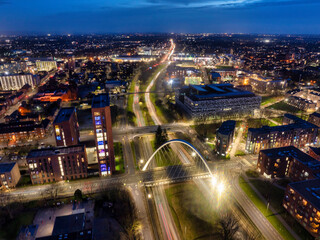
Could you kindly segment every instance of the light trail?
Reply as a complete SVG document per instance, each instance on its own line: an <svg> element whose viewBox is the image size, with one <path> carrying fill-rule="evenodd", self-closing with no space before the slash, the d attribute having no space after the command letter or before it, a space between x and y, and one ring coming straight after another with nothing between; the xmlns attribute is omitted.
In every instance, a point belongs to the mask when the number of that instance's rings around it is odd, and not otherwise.
<svg viewBox="0 0 320 240"><path fill-rule="evenodd" d="M158 204L160 211L161 215L163 224L164 224L166 232L168 239L172 240L172 238L169 228L164 212L163 208L161 203Z"/></svg>

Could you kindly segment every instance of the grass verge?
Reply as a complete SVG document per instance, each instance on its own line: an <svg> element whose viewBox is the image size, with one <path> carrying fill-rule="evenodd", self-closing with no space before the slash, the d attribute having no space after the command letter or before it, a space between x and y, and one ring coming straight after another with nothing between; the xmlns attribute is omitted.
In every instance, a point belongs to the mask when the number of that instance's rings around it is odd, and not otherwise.
<svg viewBox="0 0 320 240"><path fill-rule="evenodd" d="M217 223L219 217L213 209L211 205L204 197L200 191L195 185L194 183L189 183L185 184L180 184L172 185L168 188L165 191L173 218L180 234L181 238L187 240L196 239L213 239L214 234L218 233L219 229ZM206 236L206 238L201 237Z"/></svg>
<svg viewBox="0 0 320 240"><path fill-rule="evenodd" d="M122 144L119 142L115 142L114 144L115 160L115 168L117 173L124 173L125 171L124 163L123 150Z"/></svg>
<svg viewBox="0 0 320 240"><path fill-rule="evenodd" d="M259 180L250 180L254 187L265 197L270 198L270 204L284 220L295 232L297 234L303 239L312 239L308 233L299 223L294 220L290 214L286 212L286 211L282 206L282 200L284 195L284 191L272 185L271 183ZM254 191L249 184L245 181L243 177L239 177L239 184L242 189L247 195L250 199L260 211L280 234L284 239L288 240L295 239L287 229L283 225L281 222L271 210L267 209L266 205L263 201Z"/></svg>
<svg viewBox="0 0 320 240"><path fill-rule="evenodd" d="M295 107L288 104L283 101L276 103L268 107L269 108L271 109L284 111L292 113L302 113L303 111Z"/></svg>

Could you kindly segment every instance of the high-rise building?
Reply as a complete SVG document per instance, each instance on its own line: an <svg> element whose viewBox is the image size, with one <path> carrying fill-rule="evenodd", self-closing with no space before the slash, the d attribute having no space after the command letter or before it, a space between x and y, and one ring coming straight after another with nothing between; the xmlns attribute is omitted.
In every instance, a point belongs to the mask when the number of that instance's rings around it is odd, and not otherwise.
<svg viewBox="0 0 320 240"><path fill-rule="evenodd" d="M101 94L93 97L92 104L92 116L94 128L97 155L98 159L99 167L99 172L101 176L112 174L113 171L115 171L114 152L112 130L112 125L110 107L110 100L108 94Z"/></svg>
<svg viewBox="0 0 320 240"><path fill-rule="evenodd" d="M74 146L42 149L38 149L30 151L27 157L27 162L31 178L32 184L40 184L59 181L64 180L71 180L83 178L87 178L87 169L88 163L87 158L86 149L85 145L76 145Z"/></svg>
<svg viewBox="0 0 320 240"><path fill-rule="evenodd" d="M30 74L12 74L10 75L0 75L0 83L3 91L4 90L18 90L22 88L23 86L27 84L33 87L39 84L40 83L40 79L39 76Z"/></svg>
<svg viewBox="0 0 320 240"><path fill-rule="evenodd" d="M69 108L61 108L53 123L55 135L56 142L57 146L68 146L75 145L79 144L79 126L77 118L76 110L73 106Z"/></svg>

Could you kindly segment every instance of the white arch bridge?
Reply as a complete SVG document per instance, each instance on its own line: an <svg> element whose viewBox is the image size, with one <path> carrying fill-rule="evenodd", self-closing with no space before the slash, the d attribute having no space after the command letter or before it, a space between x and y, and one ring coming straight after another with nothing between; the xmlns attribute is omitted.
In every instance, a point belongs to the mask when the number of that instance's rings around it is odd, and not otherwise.
<svg viewBox="0 0 320 240"><path fill-rule="evenodd" d="M214 177L206 161L197 149L193 145L188 142L184 140L178 139L174 139L165 143L158 148L150 157L147 161L142 169L143 181L146 185L155 185L187 180L197 178Z"/></svg>

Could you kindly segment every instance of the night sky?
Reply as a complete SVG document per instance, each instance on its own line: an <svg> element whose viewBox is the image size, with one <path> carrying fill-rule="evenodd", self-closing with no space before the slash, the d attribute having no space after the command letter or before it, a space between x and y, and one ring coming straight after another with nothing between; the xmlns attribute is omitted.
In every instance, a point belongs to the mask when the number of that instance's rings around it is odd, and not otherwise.
<svg viewBox="0 0 320 240"><path fill-rule="evenodd" d="M290 33L320 34L320 0L113 0L0 0L0 34L27 33L50 33L54 34L81 33L160 32L199 33L205 32L220 33Z"/></svg>

